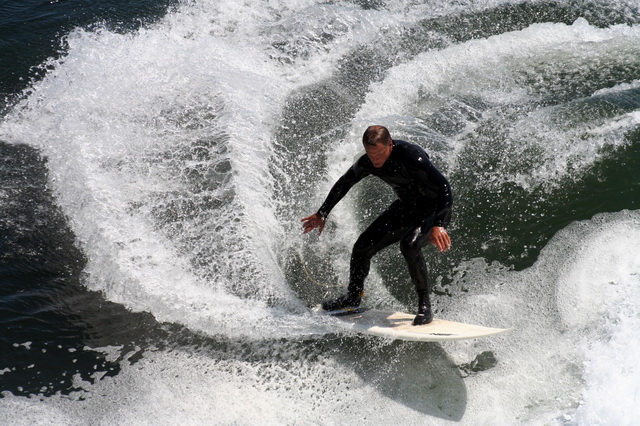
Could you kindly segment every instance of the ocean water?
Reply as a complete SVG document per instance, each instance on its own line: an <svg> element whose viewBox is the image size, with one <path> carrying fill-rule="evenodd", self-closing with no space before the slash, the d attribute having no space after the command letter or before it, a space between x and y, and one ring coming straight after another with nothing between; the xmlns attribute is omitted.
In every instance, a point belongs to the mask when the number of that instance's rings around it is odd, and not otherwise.
<svg viewBox="0 0 640 426"><path fill-rule="evenodd" d="M223 0L102 2L56 1L0 2L0 153L0 423L5 424L429 424L634 425L640 413L640 9L637 1L363 0L341 1L291 0ZM341 291L347 278L350 248L359 232L394 198L388 188L372 179L362 182L335 208L323 236L301 235L300 218L316 211L332 184L363 150L358 142L365 126L376 123L389 126L393 137L420 143L453 184L456 205L451 231L454 248L445 255L425 246L433 284L436 317L515 329L486 339L436 344L394 342L358 335L329 319L313 315L308 308ZM416 299L397 246L377 256L365 288L367 306L413 311Z"/></svg>

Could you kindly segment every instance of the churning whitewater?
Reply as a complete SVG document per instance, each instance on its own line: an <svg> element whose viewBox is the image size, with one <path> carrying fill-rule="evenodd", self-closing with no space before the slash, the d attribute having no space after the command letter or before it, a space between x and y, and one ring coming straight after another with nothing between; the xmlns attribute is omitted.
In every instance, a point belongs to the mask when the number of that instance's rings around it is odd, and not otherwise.
<svg viewBox="0 0 640 426"><path fill-rule="evenodd" d="M117 375L99 369L74 376L72 390L44 384L53 391L25 397L3 388L0 416L12 424L336 424L355 421L373 424L632 424L639 414L640 228L636 180L640 137L640 11L634 2L591 2L417 1L200 0L180 3L157 22L126 33L101 26L74 29L66 36L64 53L40 66L46 72L12 103L0 123L0 142L36 150L46 163L46 182L86 262L77 283L133 316L148 312L155 324L126 338L110 338L108 317L92 333L101 336L83 347L119 365ZM314 316L309 308L342 291L348 277L350 248L361 231L394 197L373 179L362 182L334 209L323 236L301 235L300 218L316 210L332 185L362 152L360 136L369 124L385 124L394 137L420 144L451 181L455 197L452 252L443 256L426 246L436 317L496 327L515 327L510 333L477 340L437 344L394 342L358 335L330 319ZM377 256L365 288L367 306L413 312L415 295L399 251L394 246ZM13 365L0 365L0 375L10 377ZM33 346L19 340L16 349Z"/></svg>

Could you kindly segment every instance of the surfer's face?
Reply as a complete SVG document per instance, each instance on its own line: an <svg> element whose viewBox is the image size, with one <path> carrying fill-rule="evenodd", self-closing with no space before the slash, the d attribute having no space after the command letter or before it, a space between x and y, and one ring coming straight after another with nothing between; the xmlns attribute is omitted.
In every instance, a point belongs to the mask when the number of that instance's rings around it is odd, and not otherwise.
<svg viewBox="0 0 640 426"><path fill-rule="evenodd" d="M365 150L368 157L371 161L374 167L378 168L382 167L390 155L393 147L392 141L390 141L389 144L364 145Z"/></svg>

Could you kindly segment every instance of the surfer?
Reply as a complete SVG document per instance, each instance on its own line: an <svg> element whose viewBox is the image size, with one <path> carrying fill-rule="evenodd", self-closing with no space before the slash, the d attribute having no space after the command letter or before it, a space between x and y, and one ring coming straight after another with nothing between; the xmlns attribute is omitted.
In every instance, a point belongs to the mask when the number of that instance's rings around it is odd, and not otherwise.
<svg viewBox="0 0 640 426"><path fill-rule="evenodd" d="M322 303L326 311L359 306L363 296L364 282L369 272L371 258L381 250L400 241L400 249L407 263L410 275L418 295L418 309L413 325L428 324L433 318L429 295L430 289L425 261L421 249L427 240L443 253L451 247L451 241L446 229L450 220L453 201L451 187L446 178L432 165L426 152L419 146L408 142L392 139L387 128L375 125L367 128L363 136L364 153L334 185L319 210L315 213L302 219L304 234L318 228L318 235L323 231L328 214L356 183L370 175L377 176L392 187L398 198L383 212L379 215L359 237L353 247L350 264L350 278L346 294Z"/></svg>

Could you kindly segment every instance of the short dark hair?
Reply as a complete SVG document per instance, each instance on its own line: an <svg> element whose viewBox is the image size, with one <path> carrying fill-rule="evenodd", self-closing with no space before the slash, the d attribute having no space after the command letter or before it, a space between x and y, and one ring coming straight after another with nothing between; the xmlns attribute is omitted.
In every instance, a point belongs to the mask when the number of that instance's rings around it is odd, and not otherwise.
<svg viewBox="0 0 640 426"><path fill-rule="evenodd" d="M377 125L373 125L368 127L365 131L363 135L363 144L373 146L381 144L388 145L391 141L391 137L389 132L387 128L383 126Z"/></svg>

